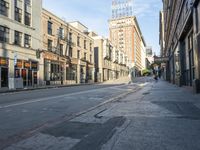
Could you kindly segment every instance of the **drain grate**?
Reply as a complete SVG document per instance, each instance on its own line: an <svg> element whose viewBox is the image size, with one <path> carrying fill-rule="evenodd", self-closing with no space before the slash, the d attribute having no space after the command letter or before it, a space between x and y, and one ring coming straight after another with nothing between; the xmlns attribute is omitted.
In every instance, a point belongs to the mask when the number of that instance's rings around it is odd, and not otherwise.
<svg viewBox="0 0 200 150"><path fill-rule="evenodd" d="M150 92L146 92L141 95L146 95L150 94Z"/></svg>

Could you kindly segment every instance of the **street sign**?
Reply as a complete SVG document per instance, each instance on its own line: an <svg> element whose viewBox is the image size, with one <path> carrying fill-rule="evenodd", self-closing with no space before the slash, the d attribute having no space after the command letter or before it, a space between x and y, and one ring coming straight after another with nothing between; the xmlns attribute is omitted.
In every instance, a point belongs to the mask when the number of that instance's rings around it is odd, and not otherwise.
<svg viewBox="0 0 200 150"><path fill-rule="evenodd" d="M169 61L169 58L167 57L154 57L154 61L157 62L165 62Z"/></svg>
<svg viewBox="0 0 200 150"><path fill-rule="evenodd" d="M17 63L17 53L14 53L14 67Z"/></svg>

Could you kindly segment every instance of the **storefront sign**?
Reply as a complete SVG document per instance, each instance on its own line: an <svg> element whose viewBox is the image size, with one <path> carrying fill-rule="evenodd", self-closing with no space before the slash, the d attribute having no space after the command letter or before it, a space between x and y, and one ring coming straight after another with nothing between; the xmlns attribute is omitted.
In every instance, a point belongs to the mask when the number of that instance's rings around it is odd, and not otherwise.
<svg viewBox="0 0 200 150"><path fill-rule="evenodd" d="M169 58L167 57L154 57L154 61L157 62L165 62L169 61Z"/></svg>
<svg viewBox="0 0 200 150"><path fill-rule="evenodd" d="M8 60L5 58L1 58L0 56L0 66L8 66Z"/></svg>
<svg viewBox="0 0 200 150"><path fill-rule="evenodd" d="M30 62L26 61L24 63L24 68L30 69Z"/></svg>
<svg viewBox="0 0 200 150"><path fill-rule="evenodd" d="M38 63L36 62L32 62L31 65L32 69L37 70L38 70Z"/></svg>
<svg viewBox="0 0 200 150"><path fill-rule="evenodd" d="M22 60L17 60L16 67L18 68L22 68Z"/></svg>

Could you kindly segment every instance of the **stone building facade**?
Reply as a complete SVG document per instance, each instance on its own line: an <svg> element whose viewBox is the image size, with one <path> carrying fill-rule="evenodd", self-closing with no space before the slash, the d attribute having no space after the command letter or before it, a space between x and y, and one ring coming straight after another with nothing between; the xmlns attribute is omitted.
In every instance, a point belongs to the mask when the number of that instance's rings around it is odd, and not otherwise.
<svg viewBox="0 0 200 150"><path fill-rule="evenodd" d="M41 34L41 18L42 4L42 0L36 0L38 1L32 0L0 0L0 82L0 88L4 88L3 87L11 89L27 87L28 86L34 86L38 85L41 78L39 72L40 67L39 62L41 60L36 57L36 51L40 48L42 43Z"/></svg>
<svg viewBox="0 0 200 150"><path fill-rule="evenodd" d="M43 50L40 52L43 59L44 68L43 69L43 78L44 84L48 85L57 84L68 84L85 83L89 83L94 82L94 53L93 49L94 43L93 39L88 35L87 28L79 22L68 23L64 21L47 10L43 9L42 18L43 40Z"/></svg>
<svg viewBox="0 0 200 150"><path fill-rule="evenodd" d="M193 86L196 92L198 92L200 84L199 82L200 76L200 18L200 7L199 0L179 0L175 1L171 0L163 0L163 5L164 5L163 9L164 14L165 34L164 38L165 44L165 48L163 51L163 55L169 57L169 61L167 64L167 79L172 83L177 84L181 86Z"/></svg>
<svg viewBox="0 0 200 150"><path fill-rule="evenodd" d="M94 54L95 66L95 80L98 82L102 82L110 80L117 79L121 77L128 76L129 71L128 68L128 59L127 55L124 54L124 52L119 50L113 46L110 40L105 38L101 36L95 36L93 37L94 41L94 50L95 56Z"/></svg>
<svg viewBox="0 0 200 150"><path fill-rule="evenodd" d="M143 39L143 36L140 29L139 25L135 16L130 16L132 17L125 17L109 20L110 39L113 44L117 49L118 49L125 53L124 54L128 56L129 62L130 73L132 76L136 76L140 74L141 70L144 69L143 66L144 63L142 61L146 60L141 57L145 56L141 53L143 52L145 43Z"/></svg>

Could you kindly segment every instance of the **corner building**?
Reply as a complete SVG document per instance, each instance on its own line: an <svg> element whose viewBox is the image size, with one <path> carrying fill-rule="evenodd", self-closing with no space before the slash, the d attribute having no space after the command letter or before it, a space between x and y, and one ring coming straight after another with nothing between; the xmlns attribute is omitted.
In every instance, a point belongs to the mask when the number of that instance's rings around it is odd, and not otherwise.
<svg viewBox="0 0 200 150"><path fill-rule="evenodd" d="M26 87L33 86L37 86L41 80L39 72L40 66L40 59L36 57L36 51L40 48L42 43L41 34L41 21L42 1L40 0L0 0L0 88L6 88L13 89Z"/></svg>

